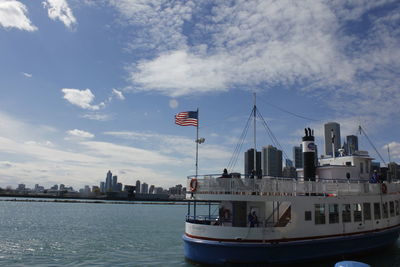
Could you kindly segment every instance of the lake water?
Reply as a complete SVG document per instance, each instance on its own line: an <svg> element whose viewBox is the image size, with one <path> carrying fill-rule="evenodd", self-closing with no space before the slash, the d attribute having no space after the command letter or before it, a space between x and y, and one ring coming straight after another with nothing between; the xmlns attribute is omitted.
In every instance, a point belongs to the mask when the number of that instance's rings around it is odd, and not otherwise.
<svg viewBox="0 0 400 267"><path fill-rule="evenodd" d="M181 237L184 230L184 220L187 209L185 205L141 204L104 204L82 203L28 202L18 202L0 201L0 266L196 266L184 260L183 251L183 245ZM373 266L389 267L400 266L400 240L394 246L369 255L351 259L367 262ZM316 262L298 266L334 266L335 260Z"/></svg>

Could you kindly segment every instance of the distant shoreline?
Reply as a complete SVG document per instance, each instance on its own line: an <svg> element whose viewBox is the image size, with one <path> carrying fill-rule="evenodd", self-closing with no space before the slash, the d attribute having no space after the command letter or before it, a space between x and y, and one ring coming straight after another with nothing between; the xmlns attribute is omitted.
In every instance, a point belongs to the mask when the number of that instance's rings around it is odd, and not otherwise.
<svg viewBox="0 0 400 267"><path fill-rule="evenodd" d="M124 201L102 200L88 200L66 199L59 199L39 198L27 199L24 197L18 197L14 198L6 197L8 198L2 197L0 197L0 201L5 202L44 202L67 203L78 203L101 204L135 204L158 205L186 205L186 201L172 201L174 200L168 201L139 201L135 200L131 201Z"/></svg>

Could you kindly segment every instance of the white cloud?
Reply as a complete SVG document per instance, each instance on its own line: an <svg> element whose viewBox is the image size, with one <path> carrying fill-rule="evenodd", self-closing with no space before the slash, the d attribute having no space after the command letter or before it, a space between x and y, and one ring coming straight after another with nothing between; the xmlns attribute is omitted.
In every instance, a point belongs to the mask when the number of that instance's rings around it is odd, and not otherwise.
<svg viewBox="0 0 400 267"><path fill-rule="evenodd" d="M118 178L125 184L133 184L136 179L163 186L169 186L183 178L176 175L181 171L183 161L178 158L161 153L157 150L140 148L131 146L119 145L107 142L92 142L84 139L75 143L68 143L68 147L63 146L60 137L59 142L47 140L47 136L58 132L50 127L26 124L15 118L0 113L0 124L4 126L0 128L0 154L8 160L1 161L2 175L1 186L14 185L18 183L34 184L38 183L48 186L58 183L63 183L75 186L79 186L97 184L103 180L108 169L113 171L124 170L125 174ZM78 136L91 137L90 133L78 130L72 130L70 136ZM170 167L177 168L178 172L171 172ZM107 167L103 163L107 161Z"/></svg>
<svg viewBox="0 0 400 267"><path fill-rule="evenodd" d="M390 143L382 147L382 148L384 151L388 151L388 146L389 148L390 155L391 157L391 162L400 160L400 143L395 141L394 141Z"/></svg>
<svg viewBox="0 0 400 267"><path fill-rule="evenodd" d="M104 121L108 121L112 119L112 116L109 114L92 113L88 113L81 116L83 118L89 119L91 120Z"/></svg>
<svg viewBox="0 0 400 267"><path fill-rule="evenodd" d="M95 97L93 93L92 93L90 89L82 90L65 88L61 90L64 94L63 98L65 99L72 104L80 107L84 109L93 110L98 110L104 107L105 105L103 102L97 105L93 105L91 104L93 101Z"/></svg>
<svg viewBox="0 0 400 267"><path fill-rule="evenodd" d="M109 132L104 132L104 134L112 136L129 140L133 140L142 145L147 144L152 147L164 154L170 155L174 155L179 156L185 158L189 158L195 154L195 144L194 139L192 139L180 136L170 135L164 135L155 133L151 133L132 131L111 131ZM223 161L225 162L232 155L223 146L207 144L207 142L200 146L201 155L203 160L218 160L219 162Z"/></svg>
<svg viewBox="0 0 400 267"><path fill-rule="evenodd" d="M112 89L112 95L116 97L120 100L125 100L125 98L122 92L115 89Z"/></svg>
<svg viewBox="0 0 400 267"><path fill-rule="evenodd" d="M71 130L68 130L67 133L70 136L67 138L77 139L81 139L94 138L94 134L91 133L86 131L75 129Z"/></svg>
<svg viewBox="0 0 400 267"><path fill-rule="evenodd" d="M135 87L134 91L158 91L163 94L176 97L193 93L199 92L203 93L213 91L227 91L227 81L229 73L225 64L229 65L230 58L224 58L220 55L213 57L206 58L189 53L186 51L174 51L161 55L154 60L148 61L142 61L136 65L131 71L130 81L135 84L140 85Z"/></svg>
<svg viewBox="0 0 400 267"><path fill-rule="evenodd" d="M29 73L22 72L23 75L28 78L32 78L33 75Z"/></svg>
<svg viewBox="0 0 400 267"><path fill-rule="evenodd" d="M135 62L127 68L129 80L132 84L131 91L138 92L154 91L172 97L176 97L201 93L222 92L236 89L251 90L298 90L302 93L326 103L336 114L350 117L361 116L375 117L383 120L400 112L400 77L397 72L400 67L400 50L398 46L400 35L399 21L400 5L389 5L392 1L294 1L239 0L232 2L217 1L211 4L199 1L176 2L154 1L124 0L109 2L119 11L124 22L135 29L135 38L131 39L130 47L139 51L152 50L143 59ZM164 31L165 25L172 25L168 30ZM380 11L378 16L374 11L377 7Z"/></svg>
<svg viewBox="0 0 400 267"><path fill-rule="evenodd" d="M0 3L0 26L7 28L16 28L21 30L32 31L36 31L37 27L32 24L30 20L27 16L27 9L25 5L18 1L10 0L2 0Z"/></svg>
<svg viewBox="0 0 400 267"><path fill-rule="evenodd" d="M73 26L77 24L76 19L73 14L66 0L47 0L43 2L42 1L43 6L48 9L48 16L53 20L60 20L67 28L72 29Z"/></svg>

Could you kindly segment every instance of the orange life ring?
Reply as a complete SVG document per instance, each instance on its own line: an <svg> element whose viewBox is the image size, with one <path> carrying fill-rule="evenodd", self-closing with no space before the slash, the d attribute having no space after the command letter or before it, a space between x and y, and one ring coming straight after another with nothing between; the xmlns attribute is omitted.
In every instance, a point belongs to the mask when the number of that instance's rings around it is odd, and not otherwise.
<svg viewBox="0 0 400 267"><path fill-rule="evenodd" d="M387 192L387 188L386 184L382 183L381 186L381 190L383 194L386 194Z"/></svg>
<svg viewBox="0 0 400 267"><path fill-rule="evenodd" d="M191 179L190 184L190 190L191 192L195 192L197 190L198 182L196 178L192 178L194 179Z"/></svg>

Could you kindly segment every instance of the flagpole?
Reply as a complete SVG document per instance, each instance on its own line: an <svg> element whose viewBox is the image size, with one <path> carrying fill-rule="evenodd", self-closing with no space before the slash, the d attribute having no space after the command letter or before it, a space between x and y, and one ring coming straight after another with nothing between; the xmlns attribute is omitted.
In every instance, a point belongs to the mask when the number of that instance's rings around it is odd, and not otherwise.
<svg viewBox="0 0 400 267"><path fill-rule="evenodd" d="M195 162L196 166L195 166L196 168L196 179L198 175L198 153L199 137L199 110L197 107L197 118L196 135L196 164Z"/></svg>

